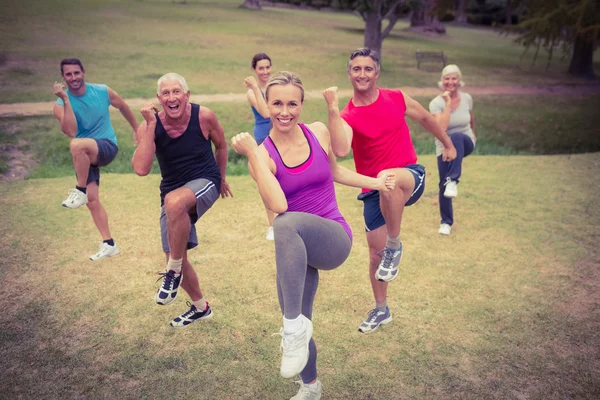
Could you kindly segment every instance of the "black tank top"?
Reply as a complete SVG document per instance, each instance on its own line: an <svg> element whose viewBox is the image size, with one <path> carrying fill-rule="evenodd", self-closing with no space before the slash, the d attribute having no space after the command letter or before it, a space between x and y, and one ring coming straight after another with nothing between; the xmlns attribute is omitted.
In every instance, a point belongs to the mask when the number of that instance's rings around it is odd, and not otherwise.
<svg viewBox="0 0 600 400"><path fill-rule="evenodd" d="M199 121L199 112L200 106L196 104L191 104L191 118L185 132L177 138L172 138L168 135L156 113L157 125L155 129L156 156L160 167L162 179L160 185L161 206L164 202L164 197L170 192L193 180L203 178L212 181L220 192L221 178L220 170L215 159L210 140L206 139L201 129Z"/></svg>

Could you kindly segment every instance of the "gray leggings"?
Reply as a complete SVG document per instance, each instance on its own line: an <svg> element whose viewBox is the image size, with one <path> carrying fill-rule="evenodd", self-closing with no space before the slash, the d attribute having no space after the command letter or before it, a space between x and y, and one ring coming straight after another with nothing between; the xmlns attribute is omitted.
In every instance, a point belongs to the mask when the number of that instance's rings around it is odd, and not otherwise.
<svg viewBox="0 0 600 400"><path fill-rule="evenodd" d="M341 225L337 222L307 213L290 212L278 215L275 219L273 226L274 230L277 272L277 286L279 302L283 315L288 319L294 319L301 314L312 321L312 308L319 281L319 275L318 270L331 270L340 266L347 258L351 249L351 241L347 233ZM317 351L313 338L309 345L309 357L307 365L301 373L302 381L306 383L313 381L317 376L316 361Z"/></svg>

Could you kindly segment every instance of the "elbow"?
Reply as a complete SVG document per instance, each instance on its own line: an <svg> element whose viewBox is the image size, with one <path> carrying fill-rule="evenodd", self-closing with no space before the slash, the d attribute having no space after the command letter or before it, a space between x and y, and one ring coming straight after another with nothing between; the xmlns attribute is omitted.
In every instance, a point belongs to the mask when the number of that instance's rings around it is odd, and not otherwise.
<svg viewBox="0 0 600 400"><path fill-rule="evenodd" d="M271 201L270 204L267 204L267 208L273 212L277 214L281 214L286 212L288 207L287 202L285 199L281 199L283 200L275 201Z"/></svg>
<svg viewBox="0 0 600 400"><path fill-rule="evenodd" d="M146 176L150 173L151 169L151 165L150 167L137 165L136 163L132 163L134 171L138 176Z"/></svg>
<svg viewBox="0 0 600 400"><path fill-rule="evenodd" d="M347 157L350 153L350 147L342 149L333 149L333 151L334 155L338 158L342 158Z"/></svg>

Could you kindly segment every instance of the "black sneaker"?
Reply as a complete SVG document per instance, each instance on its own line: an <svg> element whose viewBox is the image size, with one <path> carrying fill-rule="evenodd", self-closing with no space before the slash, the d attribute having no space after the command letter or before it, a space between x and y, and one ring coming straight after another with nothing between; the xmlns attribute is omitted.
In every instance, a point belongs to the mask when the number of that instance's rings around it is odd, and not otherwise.
<svg viewBox="0 0 600 400"><path fill-rule="evenodd" d="M155 296L155 302L160 305L167 305L173 302L176 298L178 291L178 289L183 279L183 275L181 273L177 273L173 270L169 270L165 273L159 273L162 277L163 281ZM157 279L160 280L161 278Z"/></svg>
<svg viewBox="0 0 600 400"><path fill-rule="evenodd" d="M173 327L184 327L189 325L199 320L213 318L213 313L207 301L207 310L200 311L192 304L188 300L187 305L190 306L190 310L187 311L181 315L172 320L170 324Z"/></svg>

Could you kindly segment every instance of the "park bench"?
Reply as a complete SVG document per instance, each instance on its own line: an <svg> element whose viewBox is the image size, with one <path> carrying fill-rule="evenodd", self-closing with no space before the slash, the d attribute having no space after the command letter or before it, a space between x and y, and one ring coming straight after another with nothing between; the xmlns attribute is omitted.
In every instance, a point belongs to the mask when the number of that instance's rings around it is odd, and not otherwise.
<svg viewBox="0 0 600 400"><path fill-rule="evenodd" d="M420 69L421 62L442 62L442 68L447 65L447 58L443 51L424 52L417 50L415 54L417 63L417 68Z"/></svg>

